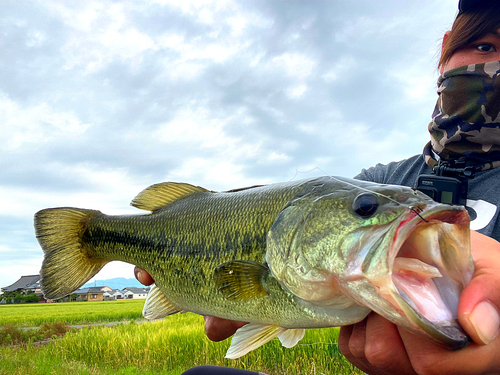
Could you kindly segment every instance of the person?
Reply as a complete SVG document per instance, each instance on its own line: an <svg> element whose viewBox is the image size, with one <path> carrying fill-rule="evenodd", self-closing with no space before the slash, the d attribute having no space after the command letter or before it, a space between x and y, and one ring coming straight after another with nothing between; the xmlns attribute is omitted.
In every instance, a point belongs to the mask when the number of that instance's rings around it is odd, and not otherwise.
<svg viewBox="0 0 500 375"><path fill-rule="evenodd" d="M439 64L438 99L429 128L431 140L424 148L423 153L402 161L376 166L362 171L356 178L380 183L404 185L414 187L420 174L431 174L433 167L468 168L476 173L469 183L467 205L471 218L471 249L476 268L472 279L461 294L458 309L458 320L474 342L462 350L452 351L397 326L372 311L362 322L340 328L339 348L348 360L364 372L375 375L390 374L500 374L500 368L500 272L500 232L498 183L500 175L500 0L459 0L459 12L451 29L444 36ZM214 317L205 317L205 330L209 339L221 342L246 323L230 321ZM154 282L146 271L136 268L135 272L138 280L146 285Z"/></svg>

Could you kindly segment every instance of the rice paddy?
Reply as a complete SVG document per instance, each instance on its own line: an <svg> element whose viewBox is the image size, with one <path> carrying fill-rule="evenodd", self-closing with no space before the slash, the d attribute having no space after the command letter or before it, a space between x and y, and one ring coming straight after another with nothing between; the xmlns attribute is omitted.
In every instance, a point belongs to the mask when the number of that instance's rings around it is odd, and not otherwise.
<svg viewBox="0 0 500 375"><path fill-rule="evenodd" d="M14 305L12 304L0 305L0 325L11 324L15 324L25 326L37 326L47 322L53 322L60 321L70 324L82 324L100 322L117 321L138 319L142 319L142 310L145 300L125 300L94 302L81 302L47 303L21 304Z"/></svg>
<svg viewBox="0 0 500 375"><path fill-rule="evenodd" d="M293 349L283 348L277 339L237 360L224 359L225 353L230 344L230 340L218 343L211 342L204 334L203 317L189 313L174 315L155 322L121 324L110 327L99 326L70 331L63 336L56 336L45 345L36 345L36 341L31 339L24 346L0 345L0 374L178 374L194 366L207 364L234 367L264 372L270 375L293 374L362 374L341 355L337 345L338 328L309 330L303 340ZM40 321L62 321L72 324L140 318L144 300L121 301L0 306L0 325L15 324L27 326L38 325Z"/></svg>

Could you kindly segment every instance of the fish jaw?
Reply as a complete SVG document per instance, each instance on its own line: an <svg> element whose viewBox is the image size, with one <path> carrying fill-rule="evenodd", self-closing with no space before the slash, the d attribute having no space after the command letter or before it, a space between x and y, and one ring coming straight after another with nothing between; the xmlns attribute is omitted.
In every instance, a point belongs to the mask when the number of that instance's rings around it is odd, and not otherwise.
<svg viewBox="0 0 500 375"><path fill-rule="evenodd" d="M432 204L422 208L410 208L408 212L399 219L399 224L386 232L383 238L393 238L383 261L381 257L366 256L362 259L356 259L357 270L351 269L346 279L350 295L359 302L366 305L376 312L397 324L418 332L452 349L459 349L467 345L470 340L457 321L457 308L460 294L472 277L474 266L470 251L470 243L469 216L464 207ZM377 251L376 246L365 253ZM374 298L373 289L377 292Z"/></svg>

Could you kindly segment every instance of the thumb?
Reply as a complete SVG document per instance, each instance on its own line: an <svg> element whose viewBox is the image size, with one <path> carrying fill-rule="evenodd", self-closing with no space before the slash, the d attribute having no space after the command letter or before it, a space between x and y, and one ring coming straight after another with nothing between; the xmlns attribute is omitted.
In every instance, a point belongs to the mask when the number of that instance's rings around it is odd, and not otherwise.
<svg viewBox="0 0 500 375"><path fill-rule="evenodd" d="M461 295L458 307L458 321L476 344L489 344L500 334L500 243L488 237L471 230L471 247L476 269L471 282L466 286Z"/></svg>
<svg viewBox="0 0 500 375"><path fill-rule="evenodd" d="M135 266L134 271L135 276L138 281L144 285L148 286L154 283L154 279L150 276L148 272L141 268L137 266Z"/></svg>

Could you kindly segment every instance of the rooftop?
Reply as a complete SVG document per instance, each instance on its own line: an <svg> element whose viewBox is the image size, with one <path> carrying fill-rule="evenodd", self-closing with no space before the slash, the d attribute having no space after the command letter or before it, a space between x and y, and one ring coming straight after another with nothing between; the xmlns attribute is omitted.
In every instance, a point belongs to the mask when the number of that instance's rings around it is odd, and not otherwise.
<svg viewBox="0 0 500 375"><path fill-rule="evenodd" d="M39 288L39 285L40 275L30 275L28 276L23 276L18 280L14 283L8 286L4 287L2 287L2 291L5 292L15 291L21 289L34 289Z"/></svg>

